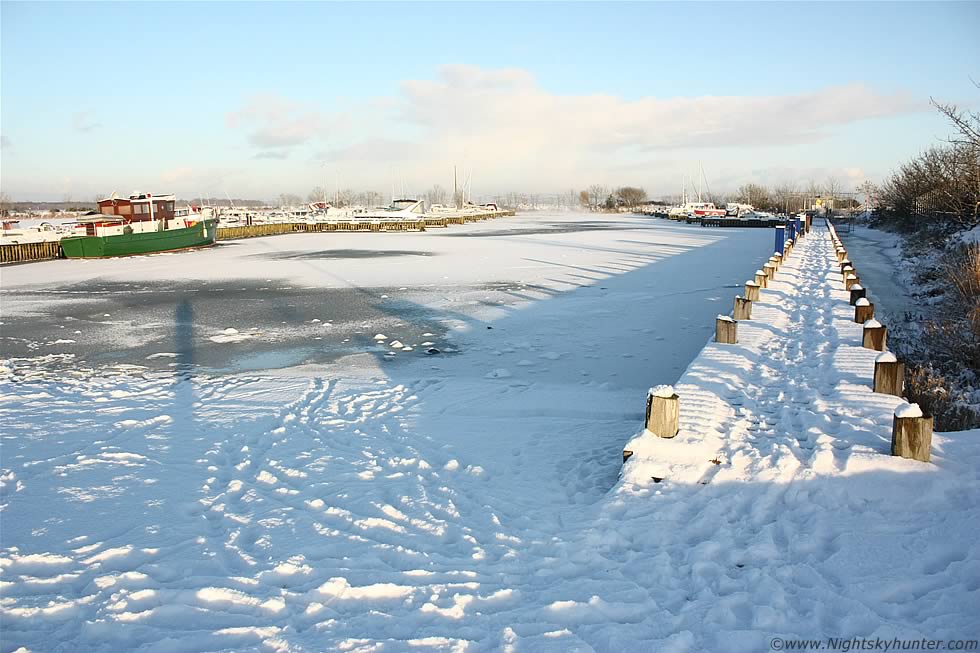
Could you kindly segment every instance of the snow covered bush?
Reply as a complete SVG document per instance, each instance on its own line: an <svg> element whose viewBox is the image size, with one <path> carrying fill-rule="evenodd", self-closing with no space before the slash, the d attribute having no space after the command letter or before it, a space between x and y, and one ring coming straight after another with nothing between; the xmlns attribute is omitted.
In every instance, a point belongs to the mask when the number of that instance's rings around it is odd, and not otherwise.
<svg viewBox="0 0 980 653"><path fill-rule="evenodd" d="M914 255L919 271L916 278L924 304L933 303L930 317L920 321L908 314L904 323L893 328L892 345L908 363L906 374L906 392L909 400L917 403L936 418L938 430L957 430L980 426L980 245L973 244L955 244L940 250Z"/></svg>

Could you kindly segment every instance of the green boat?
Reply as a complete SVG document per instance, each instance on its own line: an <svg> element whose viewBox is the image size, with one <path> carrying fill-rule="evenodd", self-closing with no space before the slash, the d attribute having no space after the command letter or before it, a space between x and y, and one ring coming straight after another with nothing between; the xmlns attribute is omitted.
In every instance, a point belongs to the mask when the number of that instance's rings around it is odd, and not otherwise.
<svg viewBox="0 0 980 653"><path fill-rule="evenodd" d="M217 220L202 220L198 222L185 222L178 226L144 231L133 228L139 223L128 224L122 221L101 219L94 226L95 235L71 236L61 239L61 248L67 258L99 258L109 256L131 256L135 254L151 254L155 252L167 252L195 247L207 247L214 244L218 226Z"/></svg>
<svg viewBox="0 0 980 653"><path fill-rule="evenodd" d="M111 257L145 254L211 246L216 242L217 220L203 217L185 210L174 211L174 199L172 195L155 197L148 195L132 195L127 199L113 197L99 201L100 214L79 220L77 228L78 235L64 238L59 242L66 258L88 258Z"/></svg>

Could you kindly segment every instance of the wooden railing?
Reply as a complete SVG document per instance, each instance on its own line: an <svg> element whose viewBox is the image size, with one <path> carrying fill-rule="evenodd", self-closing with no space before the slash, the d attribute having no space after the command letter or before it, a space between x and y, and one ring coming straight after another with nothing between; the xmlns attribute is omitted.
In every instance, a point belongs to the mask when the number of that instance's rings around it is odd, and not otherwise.
<svg viewBox="0 0 980 653"><path fill-rule="evenodd" d="M59 258L63 258L60 243L56 241L47 241L42 242L0 245L0 263L9 263L31 261L36 261Z"/></svg>

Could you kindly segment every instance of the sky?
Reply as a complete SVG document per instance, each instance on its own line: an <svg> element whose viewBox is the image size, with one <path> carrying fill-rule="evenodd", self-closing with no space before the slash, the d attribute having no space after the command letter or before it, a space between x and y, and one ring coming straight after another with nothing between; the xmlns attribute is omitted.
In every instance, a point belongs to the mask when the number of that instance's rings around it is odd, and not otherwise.
<svg viewBox="0 0 980 653"><path fill-rule="evenodd" d="M774 184L840 179L846 186L880 180L907 159L949 135L949 127L930 105L930 97L972 108L980 104L980 47L980 3L739 3L345 3L235 2L19 3L0 1L0 187L12 200L80 200L137 190L194 197L269 199L286 192L306 196L314 186L418 195L435 184L452 187L454 165L477 197L511 192L556 193L590 186L640 185L654 196L676 193L702 166L709 190L726 193L747 182Z"/></svg>

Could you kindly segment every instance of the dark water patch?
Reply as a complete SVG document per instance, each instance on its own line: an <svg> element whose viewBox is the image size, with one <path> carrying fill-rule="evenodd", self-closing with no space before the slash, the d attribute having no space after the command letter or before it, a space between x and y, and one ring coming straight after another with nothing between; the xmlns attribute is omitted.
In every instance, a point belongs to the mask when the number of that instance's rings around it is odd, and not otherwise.
<svg viewBox="0 0 980 653"><path fill-rule="evenodd" d="M440 235L446 237L473 238L537 235L545 235L631 229L644 228L634 222L610 221L595 220L570 223L564 222L550 222L539 224L529 228L500 229L481 231L451 232Z"/></svg>
<svg viewBox="0 0 980 653"><path fill-rule="evenodd" d="M15 309L20 301L31 314L5 316L0 351L0 358L21 358L52 354L74 354L76 365L136 364L156 369L196 368L214 371L234 371L283 368L306 363L323 364L353 353L369 353L381 357L389 347L372 339L379 332L416 349L403 355L424 355L422 341L444 345L446 327L434 311L397 297L408 292L392 288L298 288L283 286L281 281L258 283L253 280L223 280L219 282L161 283L112 283L78 284L38 292L29 290L3 293L4 304Z"/></svg>
<svg viewBox="0 0 980 653"><path fill-rule="evenodd" d="M335 249L331 250L280 252L269 252L250 255L250 258L259 258L265 260L346 260L404 257L428 257L435 256L434 252L426 251L400 250L371 250L349 249Z"/></svg>

